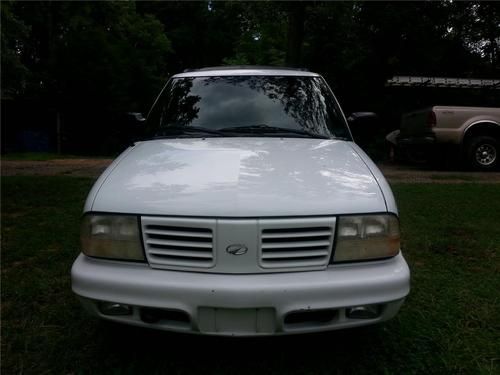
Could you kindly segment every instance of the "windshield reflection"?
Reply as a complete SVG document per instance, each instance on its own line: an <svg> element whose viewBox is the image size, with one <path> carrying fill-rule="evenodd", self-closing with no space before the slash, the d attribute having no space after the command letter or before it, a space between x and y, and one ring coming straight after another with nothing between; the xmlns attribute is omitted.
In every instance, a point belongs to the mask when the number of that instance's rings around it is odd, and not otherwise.
<svg viewBox="0 0 500 375"><path fill-rule="evenodd" d="M164 133L171 126L193 126L214 129L260 125L265 125L289 129L306 131L313 134L331 137L350 137L342 118L337 111L335 102L328 88L320 77L271 76L217 76L215 77L193 77L173 79L165 89L153 108L148 119L148 125L152 134Z"/></svg>

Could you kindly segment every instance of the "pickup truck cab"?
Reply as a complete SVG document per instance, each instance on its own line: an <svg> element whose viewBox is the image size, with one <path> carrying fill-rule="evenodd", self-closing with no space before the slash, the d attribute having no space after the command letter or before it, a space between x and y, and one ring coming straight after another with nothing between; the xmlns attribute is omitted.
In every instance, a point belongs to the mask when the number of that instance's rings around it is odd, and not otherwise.
<svg viewBox="0 0 500 375"><path fill-rule="evenodd" d="M377 167L353 141L345 118L331 90L320 75L299 69L251 68L207 68L174 75L165 86L147 117L147 137L125 150L96 181L85 204L81 230L81 252L72 267L72 289L89 312L101 318L134 325L176 331L220 335L269 335L323 331L383 322L396 314L409 291L409 269L401 253L398 211L391 189Z"/></svg>
<svg viewBox="0 0 500 375"><path fill-rule="evenodd" d="M402 116L401 125L399 134L392 134L391 142L404 149L411 151L413 155L423 155L425 160L430 156L435 156L436 152L445 150L458 154L468 167L477 170L495 170L499 164L498 160L500 156L500 108L447 106L435 106L407 113Z"/></svg>

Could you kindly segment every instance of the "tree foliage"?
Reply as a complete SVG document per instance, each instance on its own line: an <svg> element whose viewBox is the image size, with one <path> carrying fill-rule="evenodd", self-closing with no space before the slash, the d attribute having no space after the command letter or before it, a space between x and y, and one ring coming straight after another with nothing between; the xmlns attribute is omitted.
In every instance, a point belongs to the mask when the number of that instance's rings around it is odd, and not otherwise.
<svg viewBox="0 0 500 375"><path fill-rule="evenodd" d="M494 78L500 76L500 7L498 3L490 2L304 2L58 2L43 1L36 3L4 1L1 5L2 99L33 101L48 109L63 114L66 132L74 138L87 139L86 147L91 147L92 137L81 137L99 128L110 136L120 129L120 116L127 111L146 111L168 76L188 68L228 64L285 65L303 66L323 74L334 88L345 107L381 108L388 104L383 92L385 79L396 74L404 74Z"/></svg>

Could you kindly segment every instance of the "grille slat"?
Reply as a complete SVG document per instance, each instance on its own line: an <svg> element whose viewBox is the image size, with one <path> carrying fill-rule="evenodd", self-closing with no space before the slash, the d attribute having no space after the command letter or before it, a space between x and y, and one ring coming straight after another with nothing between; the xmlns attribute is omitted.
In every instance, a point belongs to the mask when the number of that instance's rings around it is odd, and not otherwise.
<svg viewBox="0 0 500 375"><path fill-rule="evenodd" d="M315 259L315 258L308 259L290 260L289 259L285 260L279 259L281 260L265 260L266 268L300 268L313 267L324 266L325 264L323 257Z"/></svg>
<svg viewBox="0 0 500 375"><path fill-rule="evenodd" d="M262 237L264 239L287 238L313 237L319 237L330 236L331 234L331 230L317 230L315 231L311 231L284 233L269 233L263 232Z"/></svg>
<svg viewBox="0 0 500 375"><path fill-rule="evenodd" d="M172 246L186 247L197 248L195 247L211 249L212 247L212 243L199 242L193 241L188 241L170 240L166 240L155 238L148 238L146 242L149 244L157 245Z"/></svg>
<svg viewBox="0 0 500 375"><path fill-rule="evenodd" d="M290 251L274 252L269 254L263 253L262 255L262 259L281 259L300 258L319 257L323 257L329 254L327 250L318 250L314 251L308 250L310 251Z"/></svg>
<svg viewBox="0 0 500 375"><path fill-rule="evenodd" d="M297 248L323 246L327 247L331 244L329 240L318 241L314 240L310 241L302 241L298 242L294 241L288 241L285 240L281 242L265 243L265 241L262 245L262 249L270 249Z"/></svg>
<svg viewBox="0 0 500 375"><path fill-rule="evenodd" d="M156 268L183 267L181 268L208 268L213 266L215 261L214 248L214 236L212 228L206 228L201 226L199 221L193 222L185 220L180 223L180 220L172 218L142 218L143 224L143 234L146 254L151 267ZM212 223L207 221L204 225L209 225Z"/></svg>
<svg viewBox="0 0 500 375"><path fill-rule="evenodd" d="M192 232L173 230L166 230L162 231L162 230L151 229L147 229L148 234L166 236L185 237L198 238L206 238L211 240L213 234L205 232L200 232L192 231Z"/></svg>
<svg viewBox="0 0 500 375"><path fill-rule="evenodd" d="M201 261L197 259L185 259L187 260L175 258L173 257L166 260L161 257L153 256L155 255L150 255L150 264L154 264L156 266L163 266L168 267L172 266L177 267L186 267L203 268L207 268L207 261Z"/></svg>
<svg viewBox="0 0 500 375"><path fill-rule="evenodd" d="M166 249L164 250L150 250L149 253L153 255L164 257L172 256L173 257L199 258L212 259L213 256L211 252L199 252L195 251L175 250Z"/></svg>
<svg viewBox="0 0 500 375"><path fill-rule="evenodd" d="M334 220L327 218L314 220L319 223L323 220L322 224L328 223L328 226L318 225L303 226L297 225L297 220L275 220L269 223L267 228L265 222L262 223L261 238L261 244L260 262L262 267L274 269L314 268L327 265L330 257L333 240L334 224Z"/></svg>

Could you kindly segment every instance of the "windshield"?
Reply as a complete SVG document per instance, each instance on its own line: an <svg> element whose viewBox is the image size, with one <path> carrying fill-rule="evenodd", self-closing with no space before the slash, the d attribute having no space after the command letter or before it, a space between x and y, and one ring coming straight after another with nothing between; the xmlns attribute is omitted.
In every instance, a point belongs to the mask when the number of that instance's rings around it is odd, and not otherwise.
<svg viewBox="0 0 500 375"><path fill-rule="evenodd" d="M167 85L153 107L148 117L148 129L151 136L165 136L171 134L182 134L189 137L202 136L250 136L299 137L338 138L351 139L349 132L332 95L325 82L318 77L276 76L217 76L213 77L198 77L174 78Z"/></svg>

